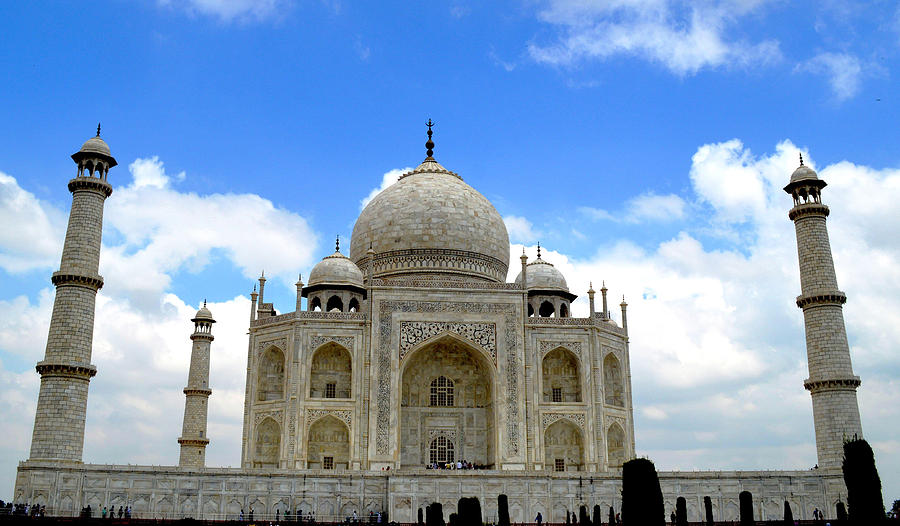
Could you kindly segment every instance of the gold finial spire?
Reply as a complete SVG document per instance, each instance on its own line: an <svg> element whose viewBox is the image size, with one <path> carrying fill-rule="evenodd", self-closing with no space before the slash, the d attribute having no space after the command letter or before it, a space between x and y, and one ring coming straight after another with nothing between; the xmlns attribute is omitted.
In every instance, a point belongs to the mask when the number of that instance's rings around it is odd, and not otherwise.
<svg viewBox="0 0 900 526"><path fill-rule="evenodd" d="M540 242L538 242L537 245L537 258L540 259L541 257L541 249Z"/></svg>
<svg viewBox="0 0 900 526"><path fill-rule="evenodd" d="M100 137L100 134L101 126L99 122L98 123L96 136L99 137Z"/></svg>
<svg viewBox="0 0 900 526"><path fill-rule="evenodd" d="M339 252L340 250L340 239L338 234L336 237L335 248L336 252Z"/></svg>
<svg viewBox="0 0 900 526"><path fill-rule="evenodd" d="M804 164L803 158L802 156L802 152L799 153L800 165L803 166Z"/></svg>
<svg viewBox="0 0 900 526"><path fill-rule="evenodd" d="M433 136L432 128L434 124L430 117L426 125L428 128L427 133L428 139L425 145L427 150L427 156L426 160L433 160L433 152L434 144L432 140L432 134Z"/></svg>

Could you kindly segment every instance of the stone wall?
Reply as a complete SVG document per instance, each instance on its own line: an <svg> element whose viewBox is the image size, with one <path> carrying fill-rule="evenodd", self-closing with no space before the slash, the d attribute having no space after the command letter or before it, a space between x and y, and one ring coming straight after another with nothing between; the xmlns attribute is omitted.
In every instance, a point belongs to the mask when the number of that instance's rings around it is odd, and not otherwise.
<svg viewBox="0 0 900 526"><path fill-rule="evenodd" d="M19 464L14 501L44 504L51 515L74 515L89 503L94 511L106 506L132 506L136 517L157 518L236 518L242 509L254 508L256 519L299 508L324 520L388 510L393 521L415 522L417 509L433 502L443 503L445 516L456 509L457 500L466 495L480 498L485 520L497 520L497 495L508 494L510 517L513 522L531 521L539 511L547 522L563 522L565 510L577 510L580 505L621 508L621 484L619 475L606 473L539 473L529 472L402 470L387 472L257 470L224 468L186 469L169 466L72 465L30 461ZM796 519L809 519L816 506L832 518L842 485L839 475L816 471L750 471L714 472L659 472L667 513L673 509L678 496L687 498L688 521L700 521L704 496L711 496L715 520L734 520L738 515L738 494L745 490L752 492L756 518L762 520L781 519L784 500L790 501Z"/></svg>

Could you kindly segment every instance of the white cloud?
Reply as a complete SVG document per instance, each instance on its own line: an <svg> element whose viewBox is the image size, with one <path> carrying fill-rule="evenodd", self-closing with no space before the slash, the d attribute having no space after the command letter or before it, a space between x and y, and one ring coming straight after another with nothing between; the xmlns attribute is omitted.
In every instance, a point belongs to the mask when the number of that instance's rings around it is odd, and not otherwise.
<svg viewBox="0 0 900 526"><path fill-rule="evenodd" d="M755 43L729 38L743 18L754 13L768 2L761 0L721 0L701 3L678 0L617 0L602 2L584 2L580 0L548 0L539 15L540 20L559 28L562 34L557 43L548 45L530 44L529 49L530 56L538 62L561 65L568 65L591 59L605 60L619 55L636 56L660 64L678 75L694 74L705 68L759 65L779 60L781 56L778 42L770 40Z"/></svg>
<svg viewBox="0 0 900 526"><path fill-rule="evenodd" d="M847 53L840 53L822 52L805 62L797 65L794 71L825 75L827 78L832 91L838 101L842 101L853 97L859 92L863 70L860 60L854 55Z"/></svg>
<svg viewBox="0 0 900 526"><path fill-rule="evenodd" d="M503 218L505 224L511 241L516 242L535 242L540 234L533 229L532 223L523 217L510 215Z"/></svg>
<svg viewBox="0 0 900 526"><path fill-rule="evenodd" d="M137 160L129 166L133 176L133 183L123 188L118 188L106 204L105 216L106 226L120 233L121 242L104 248L101 254L101 273L106 278L107 290L126 295L146 308L158 307L160 294L168 288L173 274L182 270L199 273L217 254L223 254L248 278L256 277L261 270L287 284L294 283L297 270L310 264L317 239L305 219L289 211L275 207L271 201L252 194L220 194L202 195L181 192L171 188L172 177L166 175L161 162L156 157ZM140 279L135 279L135 269L140 269ZM182 173L173 179L185 178Z"/></svg>
<svg viewBox="0 0 900 526"><path fill-rule="evenodd" d="M6 225L0 229L0 268L12 274L38 268L49 268L58 263L61 245L65 230L66 218L62 212L41 202L31 193L21 188L14 177L0 171L0 225Z"/></svg>
<svg viewBox="0 0 900 526"><path fill-rule="evenodd" d="M158 0L159 4L185 10L189 13L215 17L225 22L236 20L262 20L276 16L282 11L290 6L291 2L287 0Z"/></svg>
<svg viewBox="0 0 900 526"><path fill-rule="evenodd" d="M412 170L411 166L400 169L393 169L383 174L383 179L380 186L371 190L369 194L360 201L360 211L378 194L399 180L400 176Z"/></svg>
<svg viewBox="0 0 900 526"><path fill-rule="evenodd" d="M798 164L798 148L789 141L780 142L770 154L756 155L737 140L700 146L691 160L689 202L697 204L682 207L686 223L694 228L646 250L627 240L614 240L587 259L576 259L543 248L544 258L562 271L572 292L580 295L573 307L573 315L587 315L587 286L605 279L613 318L619 320L622 293L627 299L638 452L652 457L662 469L807 468L816 463L810 395L801 386L807 375L802 312L793 304L800 287L794 229L787 216L791 198L781 190ZM858 394L865 435L874 445L887 496L900 491L900 461L895 440L900 409L892 400L900 399L900 327L894 318L900 310L900 240L893 231L900 222L900 170L870 168L845 161L818 168L819 176L828 182L822 197L831 209L828 225L839 285L850 297L844 309L854 367L864 382ZM520 246L512 249L511 274L518 273ZM608 221L614 215L591 208L583 212ZM734 239L708 236L722 231L735 233ZM817 168L813 158L804 151L805 164ZM532 259L535 247L526 247Z"/></svg>
<svg viewBox="0 0 900 526"><path fill-rule="evenodd" d="M670 222L684 218L687 204L682 198L674 194L660 195L649 192L630 199L625 203L624 210L619 213L611 213L602 209L584 206L577 208L580 213L595 221L609 221L625 223Z"/></svg>

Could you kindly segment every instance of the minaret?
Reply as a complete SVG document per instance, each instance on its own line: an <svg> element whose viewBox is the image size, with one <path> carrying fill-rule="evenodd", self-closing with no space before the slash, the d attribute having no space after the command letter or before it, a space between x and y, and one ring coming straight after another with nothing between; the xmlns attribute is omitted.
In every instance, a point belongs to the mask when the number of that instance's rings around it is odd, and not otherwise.
<svg viewBox="0 0 900 526"><path fill-rule="evenodd" d="M602 299L602 306L603 312L602 316L604 319L608 319L610 315L608 308L607 295L608 290L605 286L605 279L602 283L601 291Z"/></svg>
<svg viewBox="0 0 900 526"><path fill-rule="evenodd" d="M589 315L592 319L595 314L595 307L594 298L595 292L592 286L592 282L590 282L588 291L589 301Z"/></svg>
<svg viewBox="0 0 900 526"><path fill-rule="evenodd" d="M113 191L107 180L108 171L117 164L107 144L101 139L98 124L97 136L88 140L79 151L71 156L77 166L77 176L69 181L68 188L73 197L59 270L52 275L51 281L57 287L44 359L35 366L41 380L30 454L30 460L47 459L81 462L82 456L89 380L98 372L91 362L96 293L103 286L103 279L98 273L104 203Z"/></svg>
<svg viewBox="0 0 900 526"><path fill-rule="evenodd" d="M302 281L302 274L298 274L298 280L295 284L296 288L296 312L301 312L302 291L304 284Z"/></svg>
<svg viewBox="0 0 900 526"><path fill-rule="evenodd" d="M211 343L214 339L210 329L215 320L204 302L203 306L192 320L196 327L190 338L193 342L187 386L182 390L186 396L182 436L177 440L181 447L179 467L201 468L205 466L205 449L209 442L207 431L208 399L212 392L209 386L210 353Z"/></svg>
<svg viewBox="0 0 900 526"><path fill-rule="evenodd" d="M804 165L801 153L800 166L793 172L789 184L783 189L793 197L794 206L789 213L789 218L794 221L798 251L802 294L796 300L804 315L809 377L804 383L804 387L811 392L819 468L841 468L843 454L843 441L862 436L856 390L860 383L859 377L853 374L842 309L847 297L838 288L826 225L829 208L821 202L821 190L827 183L817 177L816 172Z"/></svg>

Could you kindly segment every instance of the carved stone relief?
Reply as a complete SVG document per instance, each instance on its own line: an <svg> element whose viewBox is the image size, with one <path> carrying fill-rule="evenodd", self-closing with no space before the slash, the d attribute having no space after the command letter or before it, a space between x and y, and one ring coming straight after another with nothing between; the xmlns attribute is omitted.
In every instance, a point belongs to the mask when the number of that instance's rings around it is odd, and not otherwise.
<svg viewBox="0 0 900 526"><path fill-rule="evenodd" d="M314 351L326 343L333 342L344 347L349 350L353 350L354 337L350 336L338 336L318 335L310 336L309 345L309 350Z"/></svg>
<svg viewBox="0 0 900 526"><path fill-rule="evenodd" d="M552 413L542 413L541 418L542 430L546 430L551 425L561 419L566 419L577 425L583 430L585 429L585 415L582 413L565 413L556 412Z"/></svg>
<svg viewBox="0 0 900 526"><path fill-rule="evenodd" d="M490 323L425 322L400 322L400 341L399 356L401 361L410 350L420 343L445 332L452 332L483 348L491 355L492 360L496 365L496 324Z"/></svg>
<svg viewBox="0 0 900 526"><path fill-rule="evenodd" d="M542 340L538 342L540 351L542 357L554 349L561 347L570 351L580 358L582 357L582 342L562 341L552 341Z"/></svg>

